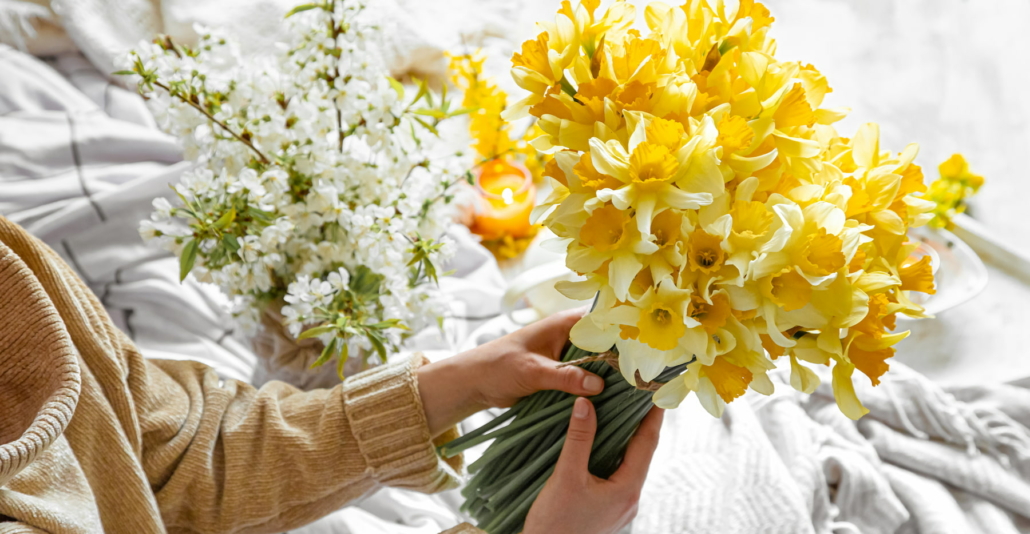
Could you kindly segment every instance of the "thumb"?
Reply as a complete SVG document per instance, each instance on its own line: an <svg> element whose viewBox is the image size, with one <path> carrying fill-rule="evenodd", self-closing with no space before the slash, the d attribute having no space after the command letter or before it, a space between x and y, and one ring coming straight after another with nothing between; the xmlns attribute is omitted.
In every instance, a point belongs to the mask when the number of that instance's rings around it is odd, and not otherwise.
<svg viewBox="0 0 1030 534"><path fill-rule="evenodd" d="M594 407L588 399L581 397L576 399L565 442L556 466L556 473L560 473L564 476L580 477L588 474L588 464L596 429L596 417Z"/></svg>
<svg viewBox="0 0 1030 534"><path fill-rule="evenodd" d="M529 340L527 346L532 350L553 360L560 360L566 345L569 340L571 329L583 316L586 311L585 308L564 311L554 314L523 329Z"/></svg>

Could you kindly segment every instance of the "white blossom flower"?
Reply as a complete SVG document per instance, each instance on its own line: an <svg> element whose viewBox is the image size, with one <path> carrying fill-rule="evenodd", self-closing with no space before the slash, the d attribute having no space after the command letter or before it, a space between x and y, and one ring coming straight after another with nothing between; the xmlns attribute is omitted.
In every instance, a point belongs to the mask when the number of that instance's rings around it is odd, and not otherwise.
<svg viewBox="0 0 1030 534"><path fill-rule="evenodd" d="M295 337L309 326L330 322L343 315L366 326L396 320L405 328L382 328L388 350L398 350L408 333L436 324L448 303L432 280L412 277L413 239L439 242L453 214L454 185L469 163L459 158L428 157L434 148L432 136L410 118L409 105L392 86L382 53L382 31L364 20L362 2L335 2L333 13L317 8L292 16L290 41L279 45L277 57L241 57L234 42L212 29L196 27L200 40L191 54L169 49L168 44L144 42L128 57L128 67L173 89L172 93L154 84L140 84L160 128L179 138L187 158L197 164L173 186L181 200L154 199L152 219L140 222L140 235L190 262L197 279L215 283L230 297L233 315L245 329L257 327L263 306L280 301L284 327ZM368 338L329 332L318 336L325 342L345 343L355 353L375 350ZM439 265L454 254L453 245L448 240L425 260ZM337 310L345 291L369 291L359 301ZM348 27L333 39L325 29L341 23Z"/></svg>

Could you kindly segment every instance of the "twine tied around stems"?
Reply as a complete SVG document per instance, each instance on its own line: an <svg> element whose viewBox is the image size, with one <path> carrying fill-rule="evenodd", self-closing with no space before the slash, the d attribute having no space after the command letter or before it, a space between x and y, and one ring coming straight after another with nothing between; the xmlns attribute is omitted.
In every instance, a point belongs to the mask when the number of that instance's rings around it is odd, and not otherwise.
<svg viewBox="0 0 1030 534"><path fill-rule="evenodd" d="M559 369L561 367L584 364L597 361L604 361L614 369L621 374L621 369L618 362L618 354L610 350L603 353L592 356L585 357L558 364ZM635 381L634 387L639 390L655 392L666 383L654 381L644 381L637 370L634 377Z"/></svg>

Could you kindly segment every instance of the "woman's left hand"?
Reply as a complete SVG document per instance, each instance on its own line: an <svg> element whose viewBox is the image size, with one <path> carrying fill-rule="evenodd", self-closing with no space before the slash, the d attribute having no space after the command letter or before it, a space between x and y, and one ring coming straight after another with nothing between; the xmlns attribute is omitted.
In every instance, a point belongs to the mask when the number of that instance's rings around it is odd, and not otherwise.
<svg viewBox="0 0 1030 534"><path fill-rule="evenodd" d="M574 310L554 315L496 340L455 356L423 366L418 371L418 385L430 431L434 437L476 412L491 407L509 407L519 399L541 390L559 390L575 395L588 396L600 393L604 386L603 379L576 366L557 367L572 327L584 315L584 310Z"/></svg>

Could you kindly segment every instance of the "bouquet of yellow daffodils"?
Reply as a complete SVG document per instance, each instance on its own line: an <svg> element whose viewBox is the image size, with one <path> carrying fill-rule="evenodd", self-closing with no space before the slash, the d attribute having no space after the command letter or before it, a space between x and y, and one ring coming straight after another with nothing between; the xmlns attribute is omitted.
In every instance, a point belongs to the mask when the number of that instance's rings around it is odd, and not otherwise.
<svg viewBox="0 0 1030 534"><path fill-rule="evenodd" d="M599 428L590 469L600 477L613 472L634 429L652 404L674 409L692 392L712 415L721 416L725 405L751 389L769 395L775 387L767 375L779 359L789 360L792 387L810 394L820 381L810 366L832 366L832 385L841 411L854 420L866 413L852 386L858 371L876 386L904 333L892 333L898 314L923 317L923 309L908 298L907 291L934 292L930 258L913 259L907 229L930 221L935 204L912 194L926 191L913 144L896 154L880 147L878 126L867 123L845 138L832 127L848 110L822 107L824 96L831 91L825 77L811 65L777 60L769 30L773 20L765 6L751 0L688 0L681 6L652 3L645 9L646 32L634 28L635 6L618 0L602 11L597 0L585 0L576 7L564 0L554 22L514 54L512 74L529 95L506 111L506 118L534 115L543 133L531 145L553 157L544 172L554 190L534 215L567 244L567 265L586 280L561 283L557 288L572 299L596 298L594 308L573 328L567 360L605 375L608 388L595 399ZM562 393L544 392L523 401L497 420L443 449L448 454L493 438L466 491L468 509L489 532L515 532L558 457L571 404Z"/></svg>

